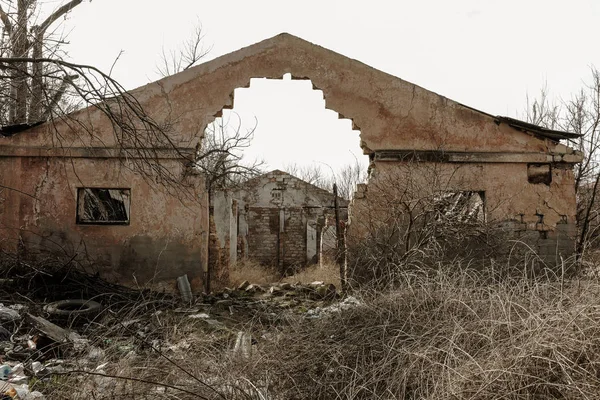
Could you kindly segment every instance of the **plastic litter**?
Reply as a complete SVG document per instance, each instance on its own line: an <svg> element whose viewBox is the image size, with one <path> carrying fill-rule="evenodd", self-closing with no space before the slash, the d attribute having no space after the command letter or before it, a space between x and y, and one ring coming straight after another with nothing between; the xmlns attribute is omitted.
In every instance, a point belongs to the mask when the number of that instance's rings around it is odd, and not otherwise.
<svg viewBox="0 0 600 400"><path fill-rule="evenodd" d="M18 311L15 310L8 307L6 307L2 304L0 302L0 321L8 321L6 322L14 321L18 319L20 319L20 315Z"/></svg>
<svg viewBox="0 0 600 400"><path fill-rule="evenodd" d="M6 380L8 379L11 372L12 372L12 368L8 365L5 364L1 365L0 366L0 379L2 380Z"/></svg>
<svg viewBox="0 0 600 400"><path fill-rule="evenodd" d="M180 292L183 300L186 302L191 302L192 300L192 293L190 284L188 279L187 274L184 275L177 278L177 285Z"/></svg>

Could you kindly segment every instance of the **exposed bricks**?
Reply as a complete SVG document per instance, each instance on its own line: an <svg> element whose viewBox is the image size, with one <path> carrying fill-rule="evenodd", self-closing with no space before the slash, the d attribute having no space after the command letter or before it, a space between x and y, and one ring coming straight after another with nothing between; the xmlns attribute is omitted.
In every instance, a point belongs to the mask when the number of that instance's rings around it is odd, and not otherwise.
<svg viewBox="0 0 600 400"><path fill-rule="evenodd" d="M282 171L275 170L250 180L235 195L246 211L242 214L243 226L247 226L247 237L238 239L238 254L241 258L243 250L240 246L248 245L245 256L264 265L275 267L284 275L293 273L309 264L318 262L319 256L321 230L328 214L333 215L333 194L299 179ZM342 220L347 218L347 200L339 199ZM311 241L309 246L307 233L309 223L311 226Z"/></svg>

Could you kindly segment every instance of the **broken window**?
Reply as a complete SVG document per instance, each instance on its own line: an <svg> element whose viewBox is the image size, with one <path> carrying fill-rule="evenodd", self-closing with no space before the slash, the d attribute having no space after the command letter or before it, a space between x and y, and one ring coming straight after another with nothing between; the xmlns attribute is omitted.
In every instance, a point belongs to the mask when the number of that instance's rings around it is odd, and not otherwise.
<svg viewBox="0 0 600 400"><path fill-rule="evenodd" d="M110 224L125 225L129 224L130 214L130 189L115 189L93 188L79 188L78 193L77 224Z"/></svg>
<svg viewBox="0 0 600 400"><path fill-rule="evenodd" d="M485 222L485 216L484 204L485 196L484 192L476 191L461 191L457 192L443 192L438 194L434 200L434 206L439 218L451 218L461 222Z"/></svg>

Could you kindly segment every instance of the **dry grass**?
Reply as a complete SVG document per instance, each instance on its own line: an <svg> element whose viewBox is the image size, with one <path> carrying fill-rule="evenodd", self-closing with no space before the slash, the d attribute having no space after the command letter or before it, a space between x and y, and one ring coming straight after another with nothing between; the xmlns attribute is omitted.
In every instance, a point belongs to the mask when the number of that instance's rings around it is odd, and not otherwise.
<svg viewBox="0 0 600 400"><path fill-rule="evenodd" d="M407 276L402 287L384 295L363 297L364 305L314 322L304 322L278 337L279 341L266 349L259 373L269 374L273 392L287 399L560 399L596 399L600 397L600 308L597 301L600 291L599 282L573 280L565 282L518 280L494 284L487 283L482 277L464 272L445 272L435 276L417 275Z"/></svg>
<svg viewBox="0 0 600 400"><path fill-rule="evenodd" d="M285 282L294 283L299 282L305 284L317 281L322 281L326 283L332 283L338 288L340 282L339 271L339 266L332 264L327 264L323 266L317 265L312 265L307 267L296 274L283 278L279 274L276 269L263 266L251 260L247 260L242 262L239 262L230 268L230 286L235 287L245 281L257 284L268 284L280 282Z"/></svg>
<svg viewBox="0 0 600 400"><path fill-rule="evenodd" d="M303 319L301 310L292 310L275 325L262 325L256 316L246 314L245 319L230 321L238 314L228 315L229 328L217 328L167 312L152 318L161 346L154 348L148 345L154 336L135 342L133 354L123 353L122 343L106 344L105 336L97 335L96 345L105 347L107 360L112 362L104 370L109 375L119 375L119 379L87 375L62 377L56 393L47 392L52 399L288 399L454 399L599 399L600 392L600 282L592 279L513 279L491 283L489 277L450 266L445 270L432 273L410 272L395 290L384 293L367 292L356 293L363 305L313 319ZM256 340L252 356L246 358L232 352L237 330L249 331ZM132 306L130 318L145 308Z"/></svg>
<svg viewBox="0 0 600 400"><path fill-rule="evenodd" d="M264 284L276 282L281 278L276 270L276 269L264 266L252 260L246 260L242 261L238 261L237 263L230 267L229 276L229 282L232 287L236 287L244 281L248 281L255 284Z"/></svg>
<svg viewBox="0 0 600 400"><path fill-rule="evenodd" d="M299 282L305 284L317 281L321 281L327 284L333 283L338 289L340 286L340 275L339 266L332 263L329 263L322 266L318 265L312 265L307 267L303 270L291 276L285 278L281 281L292 283Z"/></svg>

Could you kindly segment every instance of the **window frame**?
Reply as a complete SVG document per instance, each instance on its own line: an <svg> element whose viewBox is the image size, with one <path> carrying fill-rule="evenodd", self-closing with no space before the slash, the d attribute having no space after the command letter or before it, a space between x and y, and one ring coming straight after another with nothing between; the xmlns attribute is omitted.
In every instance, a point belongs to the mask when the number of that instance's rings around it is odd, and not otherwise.
<svg viewBox="0 0 600 400"><path fill-rule="evenodd" d="M108 225L115 226L129 226L131 222L131 205L132 191L130 187L77 187L76 210L76 225L89 225L104 226ZM85 206L82 202L86 201L84 195L86 190L106 190L127 191L128 193L127 200L128 198L128 204L124 204L127 220L102 221L100 220L87 220L82 218L81 212L81 208Z"/></svg>

